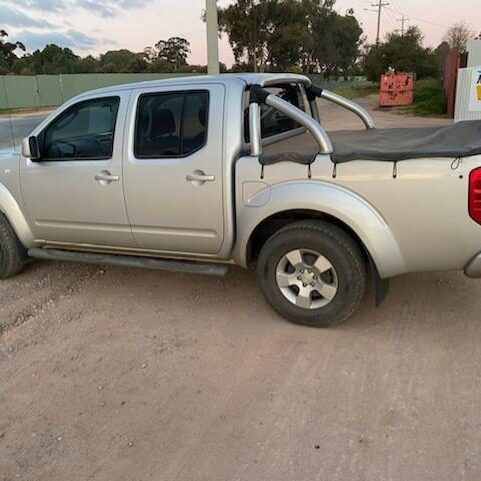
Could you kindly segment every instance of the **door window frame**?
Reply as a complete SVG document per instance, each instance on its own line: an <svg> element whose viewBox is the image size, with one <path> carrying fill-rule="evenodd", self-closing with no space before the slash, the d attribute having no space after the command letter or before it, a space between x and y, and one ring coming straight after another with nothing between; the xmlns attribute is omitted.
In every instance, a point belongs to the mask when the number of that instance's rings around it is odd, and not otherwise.
<svg viewBox="0 0 481 481"><path fill-rule="evenodd" d="M120 95L111 95L104 97L95 97L82 100L71 105L64 110L47 124L37 136L38 142L42 147L41 151L44 152L45 142L45 136L46 132L52 125L61 120L73 110L87 104L103 101L113 100L117 100L118 104L113 124L114 128L112 138L110 156L81 157L55 158L47 158L42 156L39 160L41 162L66 162L101 161L112 160L114 152L115 142L115 138L117 130L117 125L119 118L119 113L122 100Z"/></svg>
<svg viewBox="0 0 481 481"><path fill-rule="evenodd" d="M135 106L135 118L133 136L132 154L134 159L139 160L168 159L184 159L193 155L203 149L207 145L208 139L210 121L209 123L210 103L211 98L209 89L190 89L186 90L166 90L155 92L148 92L138 95ZM180 153L179 155L161 155L139 156L137 150L137 135L140 119L140 108L141 100L145 97L163 96L172 95L183 95L181 117L180 136L184 135L183 134L184 116L186 99L187 96L192 94L204 94L207 98L205 135L203 144L195 149L185 154Z"/></svg>

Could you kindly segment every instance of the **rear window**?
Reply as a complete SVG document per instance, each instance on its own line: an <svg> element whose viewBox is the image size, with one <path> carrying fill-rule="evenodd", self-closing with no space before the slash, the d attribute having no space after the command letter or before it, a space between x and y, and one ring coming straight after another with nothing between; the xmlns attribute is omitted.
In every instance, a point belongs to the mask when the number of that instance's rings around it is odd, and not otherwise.
<svg viewBox="0 0 481 481"><path fill-rule="evenodd" d="M261 135L263 139L271 137L302 127L284 114L264 104L261 104ZM285 84L287 85L267 87L264 89L285 100L303 111L306 111L304 96L299 84ZM250 93L246 92L244 103L245 110L244 119L244 135L246 143L250 143L249 122L249 105Z"/></svg>

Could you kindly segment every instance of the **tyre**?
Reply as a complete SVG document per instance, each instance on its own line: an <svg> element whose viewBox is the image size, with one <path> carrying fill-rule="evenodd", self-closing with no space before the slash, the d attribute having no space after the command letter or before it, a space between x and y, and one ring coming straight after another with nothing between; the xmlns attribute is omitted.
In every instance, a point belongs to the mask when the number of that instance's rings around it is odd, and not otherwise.
<svg viewBox="0 0 481 481"><path fill-rule="evenodd" d="M24 266L26 258L26 252L12 228L9 222L4 215L0 213L0 279L5 279L14 275L20 272Z"/></svg>
<svg viewBox="0 0 481 481"><path fill-rule="evenodd" d="M314 327L325 328L340 324L352 315L358 308L366 290L366 264L359 248L352 238L339 228L324 221L299 221L288 225L277 232L267 240L260 253L257 265L257 275L262 293L273 309L286 319L294 323Z"/></svg>

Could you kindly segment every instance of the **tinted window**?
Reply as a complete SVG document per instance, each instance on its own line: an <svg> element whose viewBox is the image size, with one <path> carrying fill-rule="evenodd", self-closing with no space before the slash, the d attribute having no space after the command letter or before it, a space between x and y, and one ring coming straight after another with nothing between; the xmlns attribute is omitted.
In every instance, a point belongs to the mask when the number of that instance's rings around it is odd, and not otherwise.
<svg viewBox="0 0 481 481"><path fill-rule="evenodd" d="M264 104L261 104L261 132L262 138L267 138L299 128L301 126L282 113ZM305 104L300 86L296 84L289 84L278 87L268 87L264 89L287 101L301 110L305 111ZM245 139L248 144L249 140L249 127L248 104L250 95L248 94L246 98L245 115Z"/></svg>
<svg viewBox="0 0 481 481"><path fill-rule="evenodd" d="M207 134L208 102L208 92L188 92L186 93L171 93L143 95L140 99L138 109L135 137L134 153L137 158L154 158L186 156L198 150L205 145Z"/></svg>
<svg viewBox="0 0 481 481"><path fill-rule="evenodd" d="M120 99L116 98L97 99L80 103L67 110L46 129L43 134L43 141L42 158L55 160L86 159L106 159L112 157L115 126Z"/></svg>

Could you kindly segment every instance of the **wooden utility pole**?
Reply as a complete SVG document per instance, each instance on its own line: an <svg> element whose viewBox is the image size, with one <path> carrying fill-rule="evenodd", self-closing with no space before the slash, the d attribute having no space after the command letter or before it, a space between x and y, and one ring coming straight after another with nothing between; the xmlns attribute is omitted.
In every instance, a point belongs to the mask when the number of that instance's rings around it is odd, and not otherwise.
<svg viewBox="0 0 481 481"><path fill-rule="evenodd" d="M385 7L390 5L390 4L381 0L378 0L378 3L370 5L373 7L376 7L376 10L368 9L364 10L376 12L378 14L377 27L376 41L376 45L379 45L380 41L381 33L381 25L382 9Z"/></svg>
<svg viewBox="0 0 481 481"><path fill-rule="evenodd" d="M407 20L410 20L403 14L401 19L397 19L397 22L401 22L401 34L403 38L405 31L405 25Z"/></svg>
<svg viewBox="0 0 481 481"><path fill-rule="evenodd" d="M208 68L208 73L213 75L214 74L220 74L218 39L218 17L216 0L206 0L205 7L206 5L206 18L207 40Z"/></svg>

